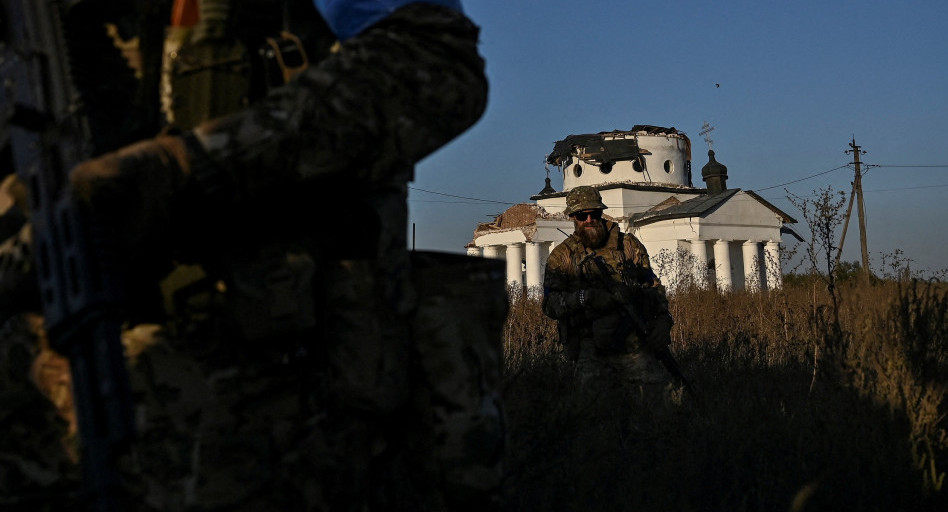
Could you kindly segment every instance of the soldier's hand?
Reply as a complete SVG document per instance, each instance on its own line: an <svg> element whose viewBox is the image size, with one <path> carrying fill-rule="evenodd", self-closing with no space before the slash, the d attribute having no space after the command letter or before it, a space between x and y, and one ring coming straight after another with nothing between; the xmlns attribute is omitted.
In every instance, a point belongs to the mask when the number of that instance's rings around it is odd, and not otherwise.
<svg viewBox="0 0 948 512"><path fill-rule="evenodd" d="M189 156L182 137L163 136L136 143L79 164L71 172L69 177L73 195L80 204L88 208L95 218L116 230L120 239L120 261L135 270L135 276L149 282L169 269L178 229L177 225L182 223L180 192L190 172Z"/></svg>
<svg viewBox="0 0 948 512"><path fill-rule="evenodd" d="M579 302L582 307L595 311L606 311L615 308L617 301L613 295L607 291L595 288L584 289L579 291Z"/></svg>
<svg viewBox="0 0 948 512"><path fill-rule="evenodd" d="M118 150L84 162L75 167L70 174L70 182L77 198L94 209L106 213L125 214L128 209L142 210L169 202L169 195L179 187L190 170L188 155L183 139L179 137L162 136L133 144Z"/></svg>

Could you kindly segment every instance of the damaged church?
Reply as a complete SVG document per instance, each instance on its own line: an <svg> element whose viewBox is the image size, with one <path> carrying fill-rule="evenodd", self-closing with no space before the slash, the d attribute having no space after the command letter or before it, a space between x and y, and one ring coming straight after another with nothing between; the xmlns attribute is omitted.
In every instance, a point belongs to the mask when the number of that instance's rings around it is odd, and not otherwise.
<svg viewBox="0 0 948 512"><path fill-rule="evenodd" d="M573 231L573 222L564 213L567 193L574 187L588 185L598 189L607 208L603 214L619 224L622 230L633 234L646 246L656 272L669 289L687 283L724 290L759 290L780 288L782 274L780 252L781 234L788 233L799 238L789 226L794 219L753 192L727 186L727 167L717 161L709 143L708 160L700 171L705 188L695 187L692 178L691 142L685 133L672 128L636 124L631 129L570 136L557 142L546 159L548 175L544 189L530 198L534 203L515 204L489 222L478 225L467 248L467 254L506 260L507 282L514 287L525 287L533 295L541 292L546 260L553 248ZM563 180L562 190L553 189L549 175L551 167L557 169Z"/></svg>

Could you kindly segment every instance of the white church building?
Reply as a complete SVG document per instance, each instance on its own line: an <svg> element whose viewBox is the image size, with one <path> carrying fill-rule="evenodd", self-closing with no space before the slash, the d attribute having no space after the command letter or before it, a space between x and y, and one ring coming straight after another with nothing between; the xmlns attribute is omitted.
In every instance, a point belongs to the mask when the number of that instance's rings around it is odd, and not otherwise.
<svg viewBox="0 0 948 512"><path fill-rule="evenodd" d="M507 281L513 287L525 286L532 295L540 293L546 261L552 249L573 231L573 222L564 213L567 193L576 186L587 185L598 189L607 207L603 215L619 224L622 230L634 234L646 247L656 272L670 290L687 282L723 290L757 290L780 288L782 274L780 253L781 235L786 232L800 238L789 227L795 220L753 192L727 187L727 168L716 161L714 152L709 149L707 162L700 172L706 188L695 187L692 182L691 142L686 134L675 129L637 124L627 131L618 130L593 134L571 135L557 142L546 160L548 176L552 166L558 169L563 179L562 191L555 190L547 176L545 188L530 199L536 202L513 205L490 222L478 225L467 248L467 254L507 260Z"/></svg>

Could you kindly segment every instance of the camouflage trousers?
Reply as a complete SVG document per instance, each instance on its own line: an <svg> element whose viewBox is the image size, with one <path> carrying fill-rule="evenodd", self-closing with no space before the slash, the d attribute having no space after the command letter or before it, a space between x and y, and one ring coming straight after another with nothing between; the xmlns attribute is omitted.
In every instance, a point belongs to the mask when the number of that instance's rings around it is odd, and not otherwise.
<svg viewBox="0 0 948 512"><path fill-rule="evenodd" d="M594 341L585 338L580 344L580 352L576 364L577 377L584 387L625 387L645 394L662 395L672 384L673 380L669 373L655 356L645 350L638 350L627 353L604 355L597 353Z"/></svg>

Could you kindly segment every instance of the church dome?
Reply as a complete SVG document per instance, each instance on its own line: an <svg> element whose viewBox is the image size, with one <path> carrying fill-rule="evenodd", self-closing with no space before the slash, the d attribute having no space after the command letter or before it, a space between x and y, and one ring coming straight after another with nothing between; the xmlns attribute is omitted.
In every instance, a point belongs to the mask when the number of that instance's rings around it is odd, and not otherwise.
<svg viewBox="0 0 948 512"><path fill-rule="evenodd" d="M709 161L702 169L702 179L706 182L709 193L716 193L727 189L726 185L727 173L727 167L716 161L714 150L708 150Z"/></svg>

